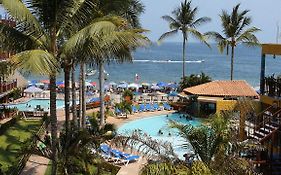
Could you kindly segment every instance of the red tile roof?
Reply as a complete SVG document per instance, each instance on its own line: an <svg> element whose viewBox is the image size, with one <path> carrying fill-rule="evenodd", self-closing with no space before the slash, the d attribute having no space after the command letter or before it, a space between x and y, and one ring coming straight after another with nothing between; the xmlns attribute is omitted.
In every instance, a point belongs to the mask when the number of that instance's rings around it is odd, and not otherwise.
<svg viewBox="0 0 281 175"><path fill-rule="evenodd" d="M246 81L242 80L234 80L232 81L228 80L224 80L222 81L215 81L187 88L183 90L185 93L190 94L207 96L226 97L253 97L258 98L259 96L256 92Z"/></svg>

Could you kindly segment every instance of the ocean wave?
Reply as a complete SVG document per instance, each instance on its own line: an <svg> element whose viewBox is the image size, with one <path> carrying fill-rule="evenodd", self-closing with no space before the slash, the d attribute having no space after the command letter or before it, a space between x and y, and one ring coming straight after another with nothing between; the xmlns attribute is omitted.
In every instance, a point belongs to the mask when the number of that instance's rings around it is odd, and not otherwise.
<svg viewBox="0 0 281 175"><path fill-rule="evenodd" d="M133 62L138 62L153 63L183 63L183 61L171 60L133 60ZM202 63L206 61L204 60L190 60L186 61L186 63Z"/></svg>

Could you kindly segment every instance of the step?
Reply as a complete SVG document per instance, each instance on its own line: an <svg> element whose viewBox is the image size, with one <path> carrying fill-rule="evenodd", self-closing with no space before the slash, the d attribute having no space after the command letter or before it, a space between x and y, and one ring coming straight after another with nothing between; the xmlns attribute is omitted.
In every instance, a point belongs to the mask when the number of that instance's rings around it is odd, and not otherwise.
<svg viewBox="0 0 281 175"><path fill-rule="evenodd" d="M273 131L273 130L266 128L260 128L259 131L265 133L269 134L269 133Z"/></svg>
<svg viewBox="0 0 281 175"><path fill-rule="evenodd" d="M257 134L263 137L267 136L268 134L258 131L254 131L256 132L253 134Z"/></svg>
<svg viewBox="0 0 281 175"><path fill-rule="evenodd" d="M249 136L252 138L259 140L258 141L262 140L262 138L257 136L257 135L250 134Z"/></svg>
<svg viewBox="0 0 281 175"><path fill-rule="evenodd" d="M278 129L278 127L276 126L270 125L272 124L266 124L264 125L268 128L270 128L274 130Z"/></svg>

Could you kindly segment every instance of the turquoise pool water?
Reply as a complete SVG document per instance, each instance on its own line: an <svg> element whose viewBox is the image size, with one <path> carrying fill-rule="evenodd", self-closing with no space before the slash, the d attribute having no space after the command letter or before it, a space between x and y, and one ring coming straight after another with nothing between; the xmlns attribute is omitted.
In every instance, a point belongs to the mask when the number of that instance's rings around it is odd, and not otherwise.
<svg viewBox="0 0 281 175"><path fill-rule="evenodd" d="M44 109L44 111L49 111L50 101L49 99L32 99L25 102L16 104L14 104L8 106L14 108L15 106L18 110L23 111L32 111L37 107L35 106L40 105L40 107ZM57 109L63 108L64 106L64 100L57 99L56 101Z"/></svg>
<svg viewBox="0 0 281 175"><path fill-rule="evenodd" d="M190 120L186 120L186 118L180 117L182 115L175 113L173 114L169 114L169 116L163 115L146 118L129 122L121 126L117 131L120 134L124 133L125 134L133 131L136 129L140 129L144 132L150 135L152 138L165 141L169 141L172 144L175 151L179 157L179 158L183 159L183 155L188 152L192 152L192 148L190 144L189 149L184 149L180 146L184 143L185 143L183 139L177 135L177 131L178 130L169 128L168 124L169 120L173 120L180 123L185 124L190 124L195 127L200 125L201 121L197 119ZM160 135L159 136L159 131L160 130L164 133Z"/></svg>

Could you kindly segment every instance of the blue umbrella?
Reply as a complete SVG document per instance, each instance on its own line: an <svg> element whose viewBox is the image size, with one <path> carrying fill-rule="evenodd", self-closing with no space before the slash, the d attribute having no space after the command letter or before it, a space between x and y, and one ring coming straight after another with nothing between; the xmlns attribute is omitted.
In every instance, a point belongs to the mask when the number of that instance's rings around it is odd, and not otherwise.
<svg viewBox="0 0 281 175"><path fill-rule="evenodd" d="M56 84L57 86L65 84L64 83L64 81L60 81L56 82Z"/></svg>
<svg viewBox="0 0 281 175"><path fill-rule="evenodd" d="M89 103L93 102L97 102L100 101L100 98L93 98L88 101Z"/></svg>
<svg viewBox="0 0 281 175"><path fill-rule="evenodd" d="M171 83L170 84L169 83L167 87L174 89L175 89L179 86L177 84Z"/></svg>
<svg viewBox="0 0 281 175"><path fill-rule="evenodd" d="M128 87L128 84L127 83L123 83L121 84L120 84L116 87L119 88L123 88L124 89Z"/></svg>
<svg viewBox="0 0 281 175"><path fill-rule="evenodd" d="M160 87L167 87L169 85L167 83L163 82L158 82L156 85Z"/></svg>

